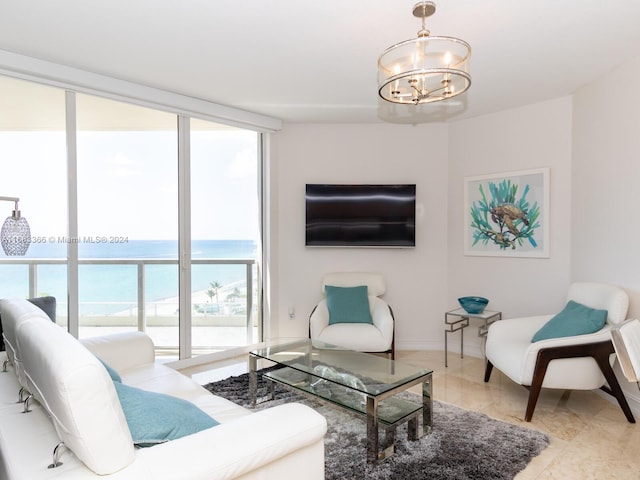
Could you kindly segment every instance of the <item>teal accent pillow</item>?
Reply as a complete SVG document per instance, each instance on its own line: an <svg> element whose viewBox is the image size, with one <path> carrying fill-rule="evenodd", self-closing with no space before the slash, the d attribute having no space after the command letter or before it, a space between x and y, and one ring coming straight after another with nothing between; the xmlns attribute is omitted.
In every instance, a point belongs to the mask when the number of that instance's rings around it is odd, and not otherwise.
<svg viewBox="0 0 640 480"><path fill-rule="evenodd" d="M139 447L146 447L176 439L219 425L219 423L193 404L185 400L165 394L147 391L120 383L114 382L115 387L135 445Z"/></svg>
<svg viewBox="0 0 640 480"><path fill-rule="evenodd" d="M107 371L112 380L112 381L116 382L121 383L122 381L121 377L118 372L106 363L106 362L96 355L96 357L105 368Z"/></svg>
<svg viewBox="0 0 640 480"><path fill-rule="evenodd" d="M604 326L607 316L607 310L603 310L593 309L582 304L570 300L562 311L550 319L532 338L532 342L554 338L559 338L587 334L596 332Z"/></svg>
<svg viewBox="0 0 640 480"><path fill-rule="evenodd" d="M326 285L325 289L327 305L329 312L329 325L340 323L358 323L373 324L369 304L367 286L339 287Z"/></svg>

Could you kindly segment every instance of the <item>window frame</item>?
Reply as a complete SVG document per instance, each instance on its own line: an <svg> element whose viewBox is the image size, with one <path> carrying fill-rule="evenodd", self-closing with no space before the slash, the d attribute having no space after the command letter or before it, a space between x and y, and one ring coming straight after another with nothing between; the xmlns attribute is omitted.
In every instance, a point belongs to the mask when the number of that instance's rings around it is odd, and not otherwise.
<svg viewBox="0 0 640 480"><path fill-rule="evenodd" d="M265 309L265 289L268 283L265 279L266 239L267 190L266 185L267 147L270 133L279 130L282 124L280 120L234 108L88 72L8 52L0 51L0 75L63 89L65 90L65 128L67 155L68 237L78 238L77 140L76 93L88 94L175 114L177 119L178 149L179 295L180 309L179 360L172 365L194 365L248 351L256 345L262 344L267 331ZM189 140L189 118L195 118L253 131L258 133L258 194L260 203L259 234L259 249L257 261L258 291L256 292L258 305L258 344L195 357L191 357L191 240ZM68 331L77 338L79 334L78 243L68 242L67 248Z"/></svg>

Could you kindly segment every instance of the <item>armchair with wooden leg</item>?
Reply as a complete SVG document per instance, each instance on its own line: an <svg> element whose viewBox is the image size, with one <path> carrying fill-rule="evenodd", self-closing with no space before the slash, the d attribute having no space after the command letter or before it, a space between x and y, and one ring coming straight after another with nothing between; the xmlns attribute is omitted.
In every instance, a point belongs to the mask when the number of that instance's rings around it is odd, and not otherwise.
<svg viewBox="0 0 640 480"><path fill-rule="evenodd" d="M488 382L494 367L502 372L513 381L529 389L529 397L524 420L530 422L542 388L570 390L587 390L600 389L615 397L629 422L636 422L612 368L615 352L611 339L611 328L625 320L629 302L628 296L624 290L616 286L598 283L580 282L571 285L567 297L567 306L560 314L501 320L492 324L489 329L486 342L486 353L487 361L484 381Z"/></svg>

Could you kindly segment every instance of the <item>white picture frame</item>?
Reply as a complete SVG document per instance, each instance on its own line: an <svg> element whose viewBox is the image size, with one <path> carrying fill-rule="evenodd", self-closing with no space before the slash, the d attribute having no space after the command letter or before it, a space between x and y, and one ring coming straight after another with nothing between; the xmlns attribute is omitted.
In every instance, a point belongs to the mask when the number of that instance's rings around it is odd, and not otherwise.
<svg viewBox="0 0 640 480"><path fill-rule="evenodd" d="M475 256L528 257L549 258L549 167L534 169L469 177L464 178L464 255Z"/></svg>

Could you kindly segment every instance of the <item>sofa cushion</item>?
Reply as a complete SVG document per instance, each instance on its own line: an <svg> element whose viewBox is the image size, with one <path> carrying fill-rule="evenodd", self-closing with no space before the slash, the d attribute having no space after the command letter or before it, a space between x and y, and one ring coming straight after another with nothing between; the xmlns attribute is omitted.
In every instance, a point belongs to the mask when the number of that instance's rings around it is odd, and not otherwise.
<svg viewBox="0 0 640 480"><path fill-rule="evenodd" d="M133 442L136 446L145 447L177 439L218 425L219 423L190 402L170 395L147 391L117 382L113 382L130 430Z"/></svg>
<svg viewBox="0 0 640 480"><path fill-rule="evenodd" d="M18 346L17 333L23 325L36 319L51 323L50 319L43 310L25 299L11 298L0 299L0 316L2 317L3 331L3 336L5 343L7 358L13 364L15 373L17 376L21 386L28 388L22 364L19 345Z"/></svg>
<svg viewBox="0 0 640 480"><path fill-rule="evenodd" d="M56 301L55 297L49 296L40 297L32 298L28 299L29 302L38 307L45 312L48 317L54 322L56 321ZM5 351L5 345L4 341L2 320L0 315L0 351ZM11 357L9 361L13 361Z"/></svg>
<svg viewBox="0 0 640 480"><path fill-rule="evenodd" d="M112 381L106 370L96 357L65 330L43 317L34 317L23 323L17 332L18 350L24 353L22 361L29 389L48 412L61 440L89 468L99 475L111 474L128 466L134 459L134 448L125 417Z"/></svg>
<svg viewBox="0 0 640 480"><path fill-rule="evenodd" d="M340 323L358 323L373 324L372 320L367 290L367 286L341 287L326 285L325 288L327 305L329 312L329 325Z"/></svg>
<svg viewBox="0 0 640 480"><path fill-rule="evenodd" d="M531 341L535 342L548 339L574 336L592 333L599 331L605 324L607 317L607 310L600 310L591 308L577 302L570 300L562 311L553 317L535 333Z"/></svg>

